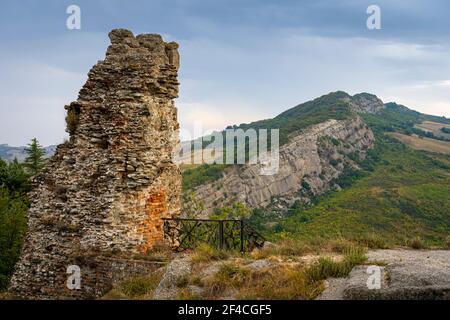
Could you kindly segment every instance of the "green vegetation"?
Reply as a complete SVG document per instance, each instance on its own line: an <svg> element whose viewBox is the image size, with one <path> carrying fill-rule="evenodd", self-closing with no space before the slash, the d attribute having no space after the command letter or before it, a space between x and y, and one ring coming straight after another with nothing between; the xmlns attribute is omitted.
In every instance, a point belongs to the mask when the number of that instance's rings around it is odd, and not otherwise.
<svg viewBox="0 0 450 320"><path fill-rule="evenodd" d="M183 176L183 190L185 191L192 190L196 187L202 184L214 181L220 178L223 174L223 170L227 167L226 165L210 164L204 164L183 170L182 174Z"/></svg>
<svg viewBox="0 0 450 320"><path fill-rule="evenodd" d="M258 133L260 129L279 129L279 142L280 146L288 142L289 135L297 131L304 129L309 126L314 125L331 119L342 120L355 116L350 110L348 104L340 99L350 96L344 92L339 91L325 95L314 100L301 104L282 113L272 119L268 119L245 124L230 126L226 129L244 129L242 130L254 129ZM199 185L217 180L223 175L223 171L230 165L210 164L204 164L183 170L183 191L192 190ZM245 153L246 162L249 158L249 151L248 140L246 140ZM271 145L270 134L268 134L268 148ZM341 143L335 139L331 143ZM235 163L237 156L235 144ZM212 142L203 143L204 147ZM224 151L224 160L226 156Z"/></svg>
<svg viewBox="0 0 450 320"><path fill-rule="evenodd" d="M409 109L405 106L394 103L387 103L384 110L377 114L362 114L365 121L374 130L378 132L387 132L396 131L408 134L414 133L414 125L419 124L425 121L429 121L446 124L450 124L450 119L447 118L423 114L413 110Z"/></svg>
<svg viewBox="0 0 450 320"><path fill-rule="evenodd" d="M340 99L350 96L344 92L339 91L328 94L311 101L299 105L284 112L272 119L263 120L247 124L243 124L234 127L246 130L252 128L258 131L260 129L280 129L280 146L286 143L290 134L310 126L332 119L340 120L349 118L355 115L350 110L348 104Z"/></svg>
<svg viewBox="0 0 450 320"><path fill-rule="evenodd" d="M27 194L30 190L30 175L33 176L39 173L44 164L44 151L40 146L37 140L33 139L26 150L28 155L23 165L16 160L8 163L0 159L0 291L5 290L13 273L15 264L19 258L20 253L27 226L27 222L28 198Z"/></svg>
<svg viewBox="0 0 450 320"><path fill-rule="evenodd" d="M361 170L349 167L332 183L340 186L344 190L326 194L319 197L313 197L310 205L295 203L285 216L281 217L261 209L253 209L249 222L271 240L293 238L310 241L314 239L337 239L344 238L371 247L386 248L395 245L406 245L412 247L445 246L450 232L450 157L446 155L439 155L413 150L393 138L389 137L385 132L398 132L409 135L413 134L443 140L432 133L414 127L426 121L435 123L450 124L450 119L423 114L394 103L388 103L382 112L375 114L360 114L376 135L376 145L362 162L358 153L349 156L359 165ZM347 105L340 99L348 95L342 92L336 92L297 106L272 119L234 126L241 129L280 128L280 144L285 143L291 133L328 119L343 119L352 116ZM185 176L185 190L213 180L221 174L222 168L216 170L214 166L204 166L190 171ZM304 179L301 184L306 193L311 187ZM338 145L346 141L331 140L331 144ZM332 161L331 165L338 165L338 161Z"/></svg>
<svg viewBox="0 0 450 320"><path fill-rule="evenodd" d="M205 290L205 298L212 299L216 299L232 292L237 299L249 299L253 300L260 299L314 299L323 289L323 285L321 281L309 281L303 268L296 266L276 266L259 270L252 270L240 264L236 261L230 261L222 265L217 273L211 278L204 280L201 284Z"/></svg>
<svg viewBox="0 0 450 320"><path fill-rule="evenodd" d="M249 208L244 204L237 202L235 204L234 202L231 206L227 206L220 208L216 208L214 212L211 216L212 219L219 219L217 220L229 219L233 220L234 219L246 219L250 217L251 213L251 209Z"/></svg>
<svg viewBox="0 0 450 320"><path fill-rule="evenodd" d="M307 278L310 282L314 282L326 279L330 277L336 277L345 278L356 265L363 264L367 259L365 252L362 248L355 247L346 252L344 258L340 261L335 261L328 257L320 257L317 263L314 264L306 269Z"/></svg>
<svg viewBox="0 0 450 320"><path fill-rule="evenodd" d="M212 246L205 243L201 244L195 248L195 252L193 256L192 257L192 261L196 263L207 262L222 260L226 259L229 257L230 253L222 250L217 249L217 248Z"/></svg>
<svg viewBox="0 0 450 320"><path fill-rule="evenodd" d="M443 246L446 238L450 232L450 169L448 156L434 156L418 151L411 150L402 144L384 135L377 135L377 147L372 152L368 160L361 163L363 170L352 176L351 172L342 177L348 187L341 191L328 194L320 198L315 205L297 210L288 218L280 223L277 236L288 234L293 237L306 239L315 238L331 239L341 237L349 239L366 238L374 234L383 237L386 241L400 245L410 245L410 239L420 238L430 245Z"/></svg>
<svg viewBox="0 0 450 320"><path fill-rule="evenodd" d="M45 163L45 151L39 144L36 138L33 138L31 144L28 145L28 148L26 148L27 158L25 159L24 166L29 174L33 176L39 173L42 168L44 167Z"/></svg>
<svg viewBox="0 0 450 320"><path fill-rule="evenodd" d="M340 252L340 256L323 256L306 264L296 262L304 253L300 251L285 252L288 243L297 248L302 245L297 241L290 240L278 248L274 247L272 252L263 258L273 262L266 267L255 269L247 267L245 260L240 259L228 260L221 264L217 273L205 279L200 279L200 285L205 291L205 298L213 299L222 298L231 291L236 299L313 299L324 290L322 279L323 280L329 277L346 277L354 266L365 263L367 259L365 255L366 249L348 242L340 241L341 246L334 249ZM279 263L279 257L284 253L288 254L288 261L292 263ZM316 248L321 252L324 248Z"/></svg>
<svg viewBox="0 0 450 320"><path fill-rule="evenodd" d="M135 277L127 279L123 281L115 288L105 295L102 299L105 300L148 300L152 298L154 290L156 289L161 279L163 274L164 268L160 269L146 276Z"/></svg>
<svg viewBox="0 0 450 320"><path fill-rule="evenodd" d="M80 106L73 103L70 105L64 107L67 111L67 115L65 119L66 121L67 132L72 135L74 134L77 128L78 127L81 110Z"/></svg>
<svg viewBox="0 0 450 320"><path fill-rule="evenodd" d="M28 200L26 194L29 190L28 176L21 165L16 160L8 164L0 159L0 291L5 290L9 284L9 280L12 275L15 264L18 260L27 225L26 214L28 206Z"/></svg>

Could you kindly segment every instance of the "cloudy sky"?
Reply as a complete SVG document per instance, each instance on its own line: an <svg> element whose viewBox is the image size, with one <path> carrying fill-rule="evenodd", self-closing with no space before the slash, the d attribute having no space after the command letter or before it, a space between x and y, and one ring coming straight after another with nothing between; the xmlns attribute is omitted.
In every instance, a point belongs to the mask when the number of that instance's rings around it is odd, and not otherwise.
<svg viewBox="0 0 450 320"><path fill-rule="evenodd" d="M109 41L106 34L113 28L127 28L136 33L161 33L166 40L179 42L182 61L180 73L181 91L177 103L182 128L192 130L196 123L201 123L204 129L221 129L228 125L272 117L288 108L331 91L342 90L352 93L372 92L385 101L396 101L422 112L450 117L450 2L443 0L358 0L328 1L320 0L302 1L234 0L228 1L106 0L72 1L52 0L2 0L0 6L0 142L12 145L24 145L34 136L44 145L61 143L64 138L64 105L75 100L90 68L103 57ZM375 4L381 8L382 30L367 30L367 6ZM74 4L81 8L81 30L66 29L67 7Z"/></svg>

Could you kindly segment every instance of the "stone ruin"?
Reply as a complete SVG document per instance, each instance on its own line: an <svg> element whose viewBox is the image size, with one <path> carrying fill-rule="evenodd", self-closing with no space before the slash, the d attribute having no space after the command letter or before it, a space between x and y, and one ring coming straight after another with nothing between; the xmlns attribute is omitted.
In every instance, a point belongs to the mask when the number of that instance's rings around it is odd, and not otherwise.
<svg viewBox="0 0 450 320"><path fill-rule="evenodd" d="M122 276L147 272L155 269L156 264L135 258L144 255L156 244L163 240L163 217L173 217L180 214L181 174L171 155L178 142L177 110L172 100L178 96L177 74L179 66L178 45L173 42L167 43L157 34L143 34L135 37L130 31L119 29L109 33L111 44L107 50L105 60L98 62L89 72L87 81L79 93L79 99L67 106L67 130L70 134L70 140L58 146L56 153L48 163L41 174L34 178L29 215L29 227L20 261L13 276L10 292L17 296L32 299L87 299L103 296ZM69 290L67 268L72 265L79 266L81 273L81 290Z"/></svg>

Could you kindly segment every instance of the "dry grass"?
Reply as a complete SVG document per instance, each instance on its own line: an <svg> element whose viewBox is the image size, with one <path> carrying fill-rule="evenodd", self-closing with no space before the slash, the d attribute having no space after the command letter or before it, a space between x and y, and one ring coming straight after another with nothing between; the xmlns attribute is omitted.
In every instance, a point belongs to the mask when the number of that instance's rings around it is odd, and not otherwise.
<svg viewBox="0 0 450 320"><path fill-rule="evenodd" d="M253 251L250 255L251 258L256 259L267 259L273 257L289 257L294 259L310 254L319 255L344 254L355 248L387 248L389 247L385 241L379 237L373 236L374 237L357 238L350 240L342 238L340 239L327 240L323 239L303 240L285 239L277 242L272 246L266 248Z"/></svg>
<svg viewBox="0 0 450 320"><path fill-rule="evenodd" d="M326 250L342 253L342 259L334 259L330 257L321 257L310 265L304 265L297 263L273 262L271 266L263 269L251 269L239 263L243 261L235 260L224 263L216 274L202 282L201 286L205 289L205 298L212 299L227 297L242 299L314 299L323 291L323 280L329 277L346 277L354 266L365 263L367 259L365 255L366 249L344 240L330 242ZM263 250L263 255L270 260L269 253L292 257L294 253L286 248L299 252L295 248L305 248L295 242L283 242L279 247L273 247Z"/></svg>
<svg viewBox="0 0 450 320"><path fill-rule="evenodd" d="M352 241L362 246L366 247L370 249L388 249L392 248L392 246L386 239L386 238L375 234L371 234L363 237L355 237Z"/></svg>
<svg viewBox="0 0 450 320"><path fill-rule="evenodd" d="M101 300L148 300L152 298L154 291L158 285L162 277L164 270L159 270L145 276L135 277L127 279L122 282L115 288L105 295Z"/></svg>
<svg viewBox="0 0 450 320"><path fill-rule="evenodd" d="M251 257L255 259L264 259L272 256L285 256L289 257L300 256L314 251L312 247L305 243L307 242L288 239L280 241L275 244L277 245L270 246L263 249L256 250L251 253Z"/></svg>
<svg viewBox="0 0 450 320"><path fill-rule="evenodd" d="M149 251L145 254L139 255L135 255L134 258L138 260L142 260L158 262L167 262L171 260L173 256L173 252L171 248L166 244L162 242L158 243L155 243L150 251Z"/></svg>
<svg viewBox="0 0 450 320"><path fill-rule="evenodd" d="M232 253L227 251L219 250L207 244L201 244L195 249L194 253L191 258L191 261L195 263L201 263L214 261L223 260L227 259Z"/></svg>
<svg viewBox="0 0 450 320"><path fill-rule="evenodd" d="M287 266L282 266L269 270L257 271L252 273L251 281L247 282L246 286L241 287L236 296L239 299L247 299L290 300L298 300L313 299L319 295L324 289L322 282L313 282L309 281L307 275L303 269L299 267Z"/></svg>
<svg viewBox="0 0 450 320"><path fill-rule="evenodd" d="M420 138L416 136L410 136L395 132L388 134L406 144L413 149L439 153L446 154L450 154L450 142L427 138Z"/></svg>
<svg viewBox="0 0 450 320"><path fill-rule="evenodd" d="M297 266L291 266L279 265L269 268L261 270L252 270L243 266L233 261L224 264L214 276L203 283L205 291L205 298L214 299L233 296L233 298L250 300L263 299L268 299L272 300L279 299L314 299L323 289L322 283L314 282L316 283L309 282L303 269Z"/></svg>
<svg viewBox="0 0 450 320"><path fill-rule="evenodd" d="M428 121L424 121L423 123L415 125L415 127L424 131L428 131L433 133L434 135L439 137L450 138L450 134L444 133L444 132L440 130L444 127L450 129L450 125Z"/></svg>
<svg viewBox="0 0 450 320"><path fill-rule="evenodd" d="M203 298L202 296L194 294L188 288L184 288L179 291L177 299L180 300L202 300Z"/></svg>
<svg viewBox="0 0 450 320"><path fill-rule="evenodd" d="M318 262L314 264L306 269L306 273L310 282L314 282L326 279L330 277L346 277L355 266L366 262L367 258L365 255L365 250L357 247L353 247L346 253L342 261L335 261L329 258L325 257L321 257Z"/></svg>
<svg viewBox="0 0 450 320"><path fill-rule="evenodd" d="M248 269L241 266L234 261L224 263L219 270L213 277L209 278L204 282L204 286L206 290L206 295L209 297L217 297L222 295L228 290L235 290L243 286L246 282L250 281L251 271Z"/></svg>
<svg viewBox="0 0 450 320"><path fill-rule="evenodd" d="M417 237L409 240L408 240L406 244L407 246L417 250L423 249L427 249L428 247L424 241L423 239Z"/></svg>
<svg viewBox="0 0 450 320"><path fill-rule="evenodd" d="M0 300L10 300L8 294L6 293L0 292Z"/></svg>

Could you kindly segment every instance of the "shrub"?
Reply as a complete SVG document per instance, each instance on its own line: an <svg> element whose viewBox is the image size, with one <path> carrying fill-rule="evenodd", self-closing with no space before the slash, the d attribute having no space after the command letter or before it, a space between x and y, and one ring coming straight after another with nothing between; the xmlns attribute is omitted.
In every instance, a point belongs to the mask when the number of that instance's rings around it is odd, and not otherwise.
<svg viewBox="0 0 450 320"><path fill-rule="evenodd" d="M335 159L331 159L330 162L331 165L335 167L340 163Z"/></svg>
<svg viewBox="0 0 450 320"><path fill-rule="evenodd" d="M219 250L207 244L201 244L195 248L194 253L194 254L191 259L192 261L197 263L204 262L208 262L212 261L223 260L229 257L229 253L225 251L221 250Z"/></svg>
<svg viewBox="0 0 450 320"><path fill-rule="evenodd" d="M74 110L69 110L65 119L66 120L67 130L70 135L74 134L78 125L79 121L79 114Z"/></svg>
<svg viewBox="0 0 450 320"><path fill-rule="evenodd" d="M349 240L343 239L338 239L330 242L331 251L338 253L344 254L347 253L353 249L355 245L351 242Z"/></svg>
<svg viewBox="0 0 450 320"><path fill-rule="evenodd" d="M240 287L250 280L251 271L247 268L243 268L234 262L227 262L222 265L219 270L212 278L205 281L205 286L208 296L217 296L226 291L225 290L230 288L235 289Z"/></svg>
<svg viewBox="0 0 450 320"><path fill-rule="evenodd" d="M313 299L324 290L323 282L309 282L303 269L296 266L283 266L265 270L261 270L252 272L250 277L244 286L240 287L236 296L240 299L261 299L270 300L281 299L285 300L300 299Z"/></svg>
<svg viewBox="0 0 450 320"><path fill-rule="evenodd" d="M340 140L333 137L331 137L331 141L334 146L339 146L341 144Z"/></svg>
<svg viewBox="0 0 450 320"><path fill-rule="evenodd" d="M307 190L305 191L309 191L311 190L311 186L310 185L306 180L302 179L301 185L303 189Z"/></svg>
<svg viewBox="0 0 450 320"><path fill-rule="evenodd" d="M413 249L419 250L422 249L426 249L427 247L425 243L421 238L417 237L416 238L408 240L407 243L407 245Z"/></svg>
<svg viewBox="0 0 450 320"><path fill-rule="evenodd" d="M450 249L450 236L448 236L444 241L444 247L448 249Z"/></svg>

